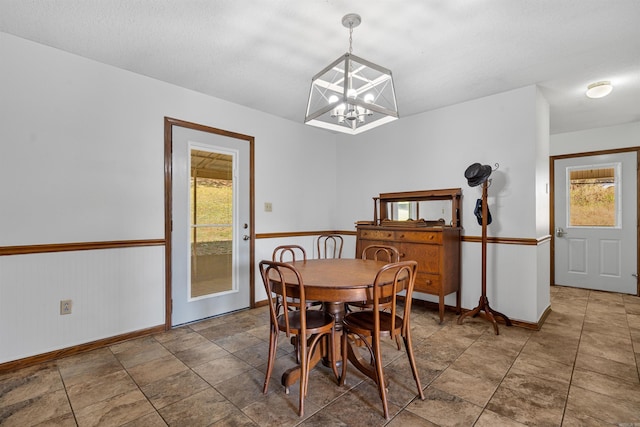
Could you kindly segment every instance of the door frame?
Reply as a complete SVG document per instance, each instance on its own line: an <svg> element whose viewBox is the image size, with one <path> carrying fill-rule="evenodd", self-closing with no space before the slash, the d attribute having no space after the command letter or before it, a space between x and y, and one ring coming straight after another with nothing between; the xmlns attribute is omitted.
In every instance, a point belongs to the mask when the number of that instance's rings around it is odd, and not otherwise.
<svg viewBox="0 0 640 427"><path fill-rule="evenodd" d="M637 196L636 211L640 214L640 147L625 148L568 154L549 157L550 161L549 174L550 172L550 189L549 193L550 201L550 227L549 232L551 236L550 265L550 275L551 285L555 285L555 204L555 161L569 158L584 157L609 154L615 154L631 152L636 152L636 180L638 184L637 191ZM636 224L637 245L636 250L636 268L640 271L640 215ZM637 280L636 291L636 296L640 296L640 280Z"/></svg>
<svg viewBox="0 0 640 427"><path fill-rule="evenodd" d="M249 233L250 237L249 272L249 308L255 308L255 202L254 193L255 189L254 168L255 163L254 158L254 137L168 117L164 117L164 166L165 222L165 330L171 330L172 306L172 284L171 280L172 274L171 262L172 246L171 236L173 219L172 214L172 183L173 179L172 160L173 127L177 126L237 139L249 142L249 199Z"/></svg>

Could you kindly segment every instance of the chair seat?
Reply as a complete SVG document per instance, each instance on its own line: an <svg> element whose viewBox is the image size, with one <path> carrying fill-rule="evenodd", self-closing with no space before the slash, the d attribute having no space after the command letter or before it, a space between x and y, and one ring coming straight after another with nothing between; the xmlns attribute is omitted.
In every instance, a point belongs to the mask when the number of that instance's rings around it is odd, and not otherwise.
<svg viewBox="0 0 640 427"><path fill-rule="evenodd" d="M308 335L330 330L333 326L335 322L333 315L322 310L308 310L306 313L306 331ZM278 317L278 326L280 330L286 330L285 320L284 315L288 316L290 331L297 333L301 328L301 311L297 310L281 314Z"/></svg>
<svg viewBox="0 0 640 427"><path fill-rule="evenodd" d="M369 310L364 311L358 311L347 314L343 320L343 325L351 331L365 336L370 336L375 327L374 312ZM384 312L380 312L380 334L384 336L391 336L393 314ZM403 322L402 318L396 315L395 318L395 328L394 335L400 334Z"/></svg>

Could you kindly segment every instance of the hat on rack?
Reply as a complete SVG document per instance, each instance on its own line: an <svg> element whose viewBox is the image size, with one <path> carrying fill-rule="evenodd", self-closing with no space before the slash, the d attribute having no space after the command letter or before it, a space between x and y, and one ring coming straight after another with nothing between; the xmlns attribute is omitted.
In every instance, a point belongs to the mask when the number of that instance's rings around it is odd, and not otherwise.
<svg viewBox="0 0 640 427"><path fill-rule="evenodd" d="M491 174L492 170L490 165L482 165L479 163L474 163L465 170L465 177L467 178L469 186L474 187L484 183Z"/></svg>

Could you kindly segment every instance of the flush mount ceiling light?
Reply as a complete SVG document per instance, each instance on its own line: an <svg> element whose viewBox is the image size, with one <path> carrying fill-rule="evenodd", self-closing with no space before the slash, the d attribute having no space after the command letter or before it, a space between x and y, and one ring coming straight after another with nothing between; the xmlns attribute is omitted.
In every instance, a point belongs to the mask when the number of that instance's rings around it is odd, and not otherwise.
<svg viewBox="0 0 640 427"><path fill-rule="evenodd" d="M353 29L361 24L361 17L356 14L347 14L342 19L343 26L349 29L349 51L314 76L312 80L305 120L306 124L354 135L398 119L398 112L392 75L390 70L360 58L352 54L352 39Z"/></svg>
<svg viewBox="0 0 640 427"><path fill-rule="evenodd" d="M613 89L610 81L601 81L588 85L586 93L586 96L590 98L601 98L606 96L610 94Z"/></svg>

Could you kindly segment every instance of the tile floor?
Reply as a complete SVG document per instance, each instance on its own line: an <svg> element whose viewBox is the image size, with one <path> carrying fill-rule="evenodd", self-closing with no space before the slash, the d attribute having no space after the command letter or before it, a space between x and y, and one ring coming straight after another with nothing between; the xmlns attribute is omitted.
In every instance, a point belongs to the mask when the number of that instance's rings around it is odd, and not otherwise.
<svg viewBox="0 0 640 427"><path fill-rule="evenodd" d="M351 369L345 387L338 387L329 369L321 366L312 372L304 419L297 416L297 386L287 396L278 381L283 371L293 364L290 344L281 339L280 353L268 394L261 394L268 336L266 307L211 319L152 336L0 375L0 425L5 426L166 426L378 426L513 426L530 425L553 426L640 425L640 297L557 287L552 287L552 312L540 331L502 326L497 337L489 323L479 318L466 318L463 325L456 325L456 315L448 313L445 323L438 325L436 312L415 306L412 318L414 344L426 400L418 400L404 352L398 352L390 339L384 353L389 384L390 421L385 421L374 384Z"/></svg>

